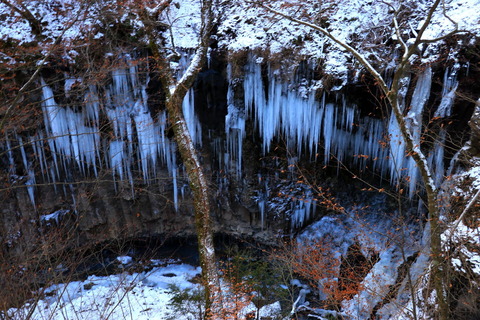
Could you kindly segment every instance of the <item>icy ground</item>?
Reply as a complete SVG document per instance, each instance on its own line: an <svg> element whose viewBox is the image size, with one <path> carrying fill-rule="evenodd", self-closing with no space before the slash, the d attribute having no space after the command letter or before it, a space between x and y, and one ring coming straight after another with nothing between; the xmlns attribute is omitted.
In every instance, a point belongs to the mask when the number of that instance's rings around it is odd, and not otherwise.
<svg viewBox="0 0 480 320"><path fill-rule="evenodd" d="M37 320L89 320L98 319L121 320L127 319L142 320L164 320L168 319L183 320L196 320L197 304L185 302L183 306L183 311L175 310L169 300L175 295L171 290L172 285L181 290L187 290L191 292L202 289L194 278L200 275L202 269L186 264L173 263L165 265L162 261L152 259L152 263L160 265L147 272L135 273L125 273L106 276L89 276L85 281L73 281L67 284L59 284L51 286L44 291L44 297L39 301L31 318ZM21 309L9 309L9 319L16 320L23 320L32 307L32 302L25 304ZM268 316L273 313L279 313L279 302L262 307L258 312L262 316ZM120 256L116 260L127 268L132 263L132 258L127 256ZM256 312L255 306L251 304L242 309L242 314Z"/></svg>

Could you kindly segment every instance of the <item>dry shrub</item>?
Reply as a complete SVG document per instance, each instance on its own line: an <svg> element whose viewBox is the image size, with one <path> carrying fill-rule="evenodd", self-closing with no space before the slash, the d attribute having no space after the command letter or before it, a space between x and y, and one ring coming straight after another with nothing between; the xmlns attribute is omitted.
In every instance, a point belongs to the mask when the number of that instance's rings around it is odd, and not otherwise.
<svg viewBox="0 0 480 320"><path fill-rule="evenodd" d="M324 307L338 307L341 301L350 299L362 289L361 282L370 269L371 265L361 254L357 245L352 246L342 260L341 254L332 245L332 240L328 236L302 243L292 242L284 244L282 248L277 250L271 254L274 259L282 261L290 267L294 273L307 282L311 287L319 290L320 298ZM360 254L363 259L359 258Z"/></svg>

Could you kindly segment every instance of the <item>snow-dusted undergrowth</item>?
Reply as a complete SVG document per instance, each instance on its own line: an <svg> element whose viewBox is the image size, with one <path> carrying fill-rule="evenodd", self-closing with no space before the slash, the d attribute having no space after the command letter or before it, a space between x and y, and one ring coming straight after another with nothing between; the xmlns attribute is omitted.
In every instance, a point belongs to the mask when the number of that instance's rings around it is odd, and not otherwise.
<svg viewBox="0 0 480 320"><path fill-rule="evenodd" d="M171 299L177 294L188 292L201 294L203 288L193 278L199 276L202 268L189 265L172 262L166 265L161 261L152 259L152 265L158 264L162 265L141 273L124 273L107 276L89 276L85 281L73 281L69 283L52 285L44 290L41 298L35 306L32 300L19 309L12 308L8 312L9 319L16 320L23 320L33 307L34 309L30 319L43 320L77 320L108 319L163 320L167 319L188 320L197 320L203 306L202 300L194 301L185 300L182 307L176 308ZM262 317L275 316L281 313L280 304L278 302L264 306L258 310L253 303L248 304L241 310L239 319L243 319L247 313L258 313ZM128 256L119 256L116 261L127 268L132 265L132 258ZM228 290L225 284L222 289Z"/></svg>
<svg viewBox="0 0 480 320"><path fill-rule="evenodd" d="M168 286L174 284L181 289L193 288L199 285L188 281L200 273L200 268L184 264L173 264L162 267L156 267L148 272L130 274L126 273L101 277L97 276L90 276L86 280L54 285L45 290L45 297L39 301L31 319L56 319L60 320L81 319L89 320L94 319L166 319L174 314L169 302L173 296ZM23 319L33 305L27 303L23 308L8 310L13 319ZM175 315L178 320L189 320L187 315ZM123 256L120 262L128 262Z"/></svg>

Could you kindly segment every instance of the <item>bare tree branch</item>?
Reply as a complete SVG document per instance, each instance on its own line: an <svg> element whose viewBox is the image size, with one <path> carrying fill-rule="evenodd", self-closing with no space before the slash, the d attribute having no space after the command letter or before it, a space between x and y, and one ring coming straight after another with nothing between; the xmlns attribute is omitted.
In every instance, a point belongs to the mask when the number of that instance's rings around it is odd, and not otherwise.
<svg viewBox="0 0 480 320"><path fill-rule="evenodd" d="M296 23L307 26L311 28L319 31L337 44L341 47L345 49L349 52L359 61L361 65L365 67L369 73L373 76L382 90L385 94L389 91L388 87L385 82L381 75L376 70L357 50L346 43L340 40L329 32L329 31L315 24L300 20L264 4L262 2L256 1L251 3L255 4L267 10L274 14Z"/></svg>
<svg viewBox="0 0 480 320"><path fill-rule="evenodd" d="M31 28L34 35L41 38L43 29L41 24L39 20L33 16L33 15L23 3L18 4L21 8L21 9L9 1L7 0L0 0L0 2L4 4L22 16L27 21Z"/></svg>
<svg viewBox="0 0 480 320"><path fill-rule="evenodd" d="M23 95L29 87L37 77L45 64L56 49L62 40L65 34L79 19L81 15L80 11L77 16L64 28L59 36L57 36L54 42L45 54L43 59L37 63L37 66L34 72L23 86L20 88L12 102L8 102L9 106L2 116L2 119L0 123L0 130L2 130L9 115L12 109L23 99ZM4 2L6 0L0 0L0 1Z"/></svg>
<svg viewBox="0 0 480 320"><path fill-rule="evenodd" d="M410 68L410 59L417 50L420 44L430 41L421 39L431 22L432 18L442 0L435 0L428 10L424 21L413 42L410 46L403 40L397 18L400 8L396 9L391 5L387 3L394 12L393 20L395 32L404 52L395 71L390 89L383 78L360 52L331 33L326 28L298 19L264 4L259 1L251 2L276 15L298 24L304 25L320 32L341 47L351 53L374 78L390 104L403 138L406 145L407 155L413 158L421 175L427 197L427 205L431 229L430 238L430 246L432 257L432 279L436 293L439 307L439 319L444 320L448 319L449 309L445 295L444 276L445 261L442 252L441 240L440 215L437 200L437 189L426 157L420 147L415 141L412 130L407 124L400 101L402 98L401 91L405 86L402 80ZM433 40L439 41L458 31L454 30L446 35ZM446 14L444 6L444 15L453 22Z"/></svg>

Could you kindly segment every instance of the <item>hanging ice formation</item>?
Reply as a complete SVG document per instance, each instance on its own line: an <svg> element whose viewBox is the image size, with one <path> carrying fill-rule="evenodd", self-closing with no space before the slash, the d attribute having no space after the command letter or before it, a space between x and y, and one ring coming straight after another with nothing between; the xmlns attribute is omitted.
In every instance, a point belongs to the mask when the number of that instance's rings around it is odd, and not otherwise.
<svg viewBox="0 0 480 320"><path fill-rule="evenodd" d="M202 132L201 125L195 112L194 105L194 91L191 87L187 93L183 101L182 108L183 114L192 140L195 145L202 146ZM183 53L179 62L178 68L178 72L177 77L180 79L185 72L189 65L191 60L191 55L187 53Z"/></svg>
<svg viewBox="0 0 480 320"><path fill-rule="evenodd" d="M195 113L194 108L194 93L193 89L188 90L183 102L182 107L183 114L192 140L195 145L202 146L202 134L201 125Z"/></svg>
<svg viewBox="0 0 480 320"><path fill-rule="evenodd" d="M291 219L291 229L294 230L302 227L305 223L307 221L315 215L316 209L316 205L317 201L313 197L311 190L307 189L304 193L304 197L291 202L292 212L290 219Z"/></svg>
<svg viewBox="0 0 480 320"><path fill-rule="evenodd" d="M407 157L405 147L405 143L393 111L392 110L389 126L390 150L390 175L392 183L399 186L405 179L408 181L408 188L410 197L412 197L417 189L418 171L416 164L412 157ZM419 75L412 98L410 108L405 118L406 124L412 134L413 141L414 145L420 145L420 141L422 129L422 122L423 110L429 98L432 78L432 72L429 66ZM402 100L400 106L403 110L405 107L405 98L407 85L405 82L404 89L400 96Z"/></svg>
<svg viewBox="0 0 480 320"><path fill-rule="evenodd" d="M443 118L451 116L452 109L455 99L455 92L458 86L457 73L460 67L458 63L451 68L447 68L445 72L443 81L442 98L439 106L434 114L434 118ZM447 134L446 129L442 126L439 131L436 139L435 140L434 146L428 160L430 165L434 170L434 180L437 187L440 185L443 180L445 170L444 165L444 150Z"/></svg>
<svg viewBox="0 0 480 320"><path fill-rule="evenodd" d="M269 152L272 141L281 136L286 142L288 150L295 151L297 155L308 153L312 158L323 152L323 161L326 165L333 159L343 163L350 161L362 170L367 166L385 177L389 176L393 184L398 186L407 182L406 187L411 198L415 194L419 180L418 170L413 159L407 155L399 127L393 113L387 124L381 119L369 117L360 117L357 106L347 104L343 97L332 103L327 103L324 95L318 102L312 93L305 97L289 87L286 83L280 83L273 73L269 71L269 84L264 83L261 72L261 62L251 57L246 67L244 81L245 104L247 114L254 118L255 125L262 139L262 148L264 153ZM432 70L428 65L417 80L408 113L406 117L407 124L413 133L413 138L416 145L420 145L422 126L422 114L429 97L432 78ZM454 92L458 84L454 76L455 72L446 71L442 100L435 116L440 117L449 116L454 98ZM442 180L444 172L443 163L443 148L445 132L441 132L431 154L430 161L435 169L435 178L438 184ZM402 79L404 92L400 92L402 108L405 108L405 98L409 85L410 77ZM292 224L297 225L296 221L303 221L301 212L303 208L299 208L292 217Z"/></svg>
<svg viewBox="0 0 480 320"><path fill-rule="evenodd" d="M165 164L172 179L175 207L178 208L178 171L175 155L175 144L166 137L166 114L162 112L153 116L148 109L146 87L149 81L148 76L139 76L138 68L129 56L125 56L125 67L113 71L111 84L101 90L91 85L84 99L83 108L79 111L69 106L58 105L52 89L41 79L45 130L28 137L7 137L4 147L10 166L9 170L12 176L20 171L21 165L15 165L13 150L17 145L21 155L29 198L35 204L34 191L38 179L52 183L68 180L71 175L72 165L82 174L98 176L103 169L110 168L117 187L131 186L132 193L135 177L140 175L146 184L156 180L160 163ZM361 117L358 108L339 95L336 101L327 101L325 96L315 100L314 94L303 94L277 79L273 71L269 71L267 84L262 76L261 61L251 57L246 66L243 84L245 108L237 106L234 99L234 83L229 70L228 111L225 120L226 141L215 141L216 148L222 153L221 160L224 168L240 177L242 172L242 152L246 118L251 116L262 140L263 153L269 152L274 139L284 137L292 160L306 153L314 160L328 164L333 160L344 163L349 162L362 169L367 166L384 177L390 176L393 184L409 179L408 187L411 196L415 192L418 179L415 164L405 153L404 144L394 117L386 125L383 119L365 116ZM428 66L417 80L410 108L407 115L408 124L414 133L414 140L419 143L423 109L429 96L432 72ZM455 96L457 66L446 71L441 102L434 117L449 117ZM194 110L194 92L190 89L183 103L183 111L192 138L198 146L202 141L201 127ZM443 156L443 146L447 132L441 131L428 161L434 169L436 182L440 183L444 175ZM295 203L291 209L292 228L301 225L315 209L303 203ZM178 77L184 72L189 62L189 56L185 53L178 64ZM64 92L69 96L71 88L82 79L66 79ZM103 126L100 119L107 119L113 130L107 135L101 133ZM258 205L263 217L268 207L265 201ZM408 87L409 78L404 78L404 84ZM41 174L33 172L39 167Z"/></svg>
<svg viewBox="0 0 480 320"><path fill-rule="evenodd" d="M349 105L342 96L335 104L326 102L325 95L318 102L315 98L314 94L304 97L284 83L280 83L273 74L270 74L268 86L263 83L260 64L253 59L248 62L244 81L245 103L248 114L252 116L263 140L262 144L264 153L269 152L273 138L283 136L289 149L300 155L307 152L312 158L323 152L323 161L327 164L333 159L340 161L350 161L348 157L354 157L351 161L360 167L365 167L368 161L375 159L372 165L375 170L385 171L385 165L388 152L379 142L384 140L385 129L382 120L371 117L360 117L356 105ZM264 87L268 87L268 94L265 93Z"/></svg>
<svg viewBox="0 0 480 320"><path fill-rule="evenodd" d="M44 117L45 131L38 130L36 134L29 137L28 152L24 150L27 143L18 136L13 139L7 137L4 149L8 150L7 154L10 164L10 174L14 176L16 170L12 147L15 140L19 147L27 176L26 184L31 203L35 205L34 191L35 175L33 168L33 160L39 169L43 181L51 183L56 187L56 182L70 181L75 167L80 174L98 176L100 170L110 169L117 187L125 188L129 186L132 193L136 171L139 171L144 183L151 184L156 181L158 164L165 164L172 179L175 210L178 208L178 173L175 144L166 137L166 115L164 111L153 117L147 106L147 98L146 87L149 81L148 76L140 76L138 67L128 54L123 56L126 67L112 71L111 83L103 89L105 95L100 95L96 86L90 86L84 100L83 108L79 111L70 106L62 106L58 104L51 87L42 79L42 108ZM201 129L193 108L193 92L189 91L183 105L187 123L195 143L201 143ZM65 84L65 92L68 96L72 86L82 79L66 79ZM107 120L112 128L111 132L101 135L104 125L100 123L101 116Z"/></svg>
<svg viewBox="0 0 480 320"><path fill-rule="evenodd" d="M234 101L233 85L231 77L231 65L229 64L227 68L227 72L229 81L229 85L227 95L227 104L228 112L225 119L225 127L227 143L227 153L225 156L229 163L226 163L227 168L230 162L235 165L235 172L238 178L241 176L242 168L242 156L243 140L245 137L245 111L235 106Z"/></svg>

